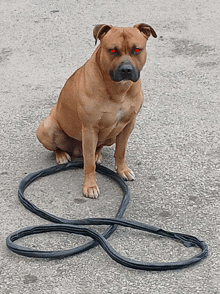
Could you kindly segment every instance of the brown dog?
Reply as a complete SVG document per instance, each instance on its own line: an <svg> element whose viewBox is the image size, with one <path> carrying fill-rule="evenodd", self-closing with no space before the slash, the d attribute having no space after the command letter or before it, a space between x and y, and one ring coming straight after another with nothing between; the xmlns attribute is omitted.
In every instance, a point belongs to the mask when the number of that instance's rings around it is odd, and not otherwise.
<svg viewBox="0 0 220 294"><path fill-rule="evenodd" d="M97 25L93 32L95 40L99 39L100 43L90 59L69 78L61 91L58 102L52 109L49 116L42 122L37 131L37 137L44 147L54 152L58 164L66 163L71 160L70 153L76 156L80 149L82 153L84 161L84 175L83 192L84 196L92 198L97 198L100 193L96 181L95 172L96 164L101 162L102 157L100 152L103 146L109 146L116 143L115 156L115 168L118 174L125 180L134 180L134 175L131 169L126 166L125 159L125 152L128 139L133 129L136 117L141 107L143 100L143 94L139 77L146 60L146 42L150 35L156 38L157 36L152 27L146 24L142 23L130 28L125 28L113 27L109 25Z"/></svg>

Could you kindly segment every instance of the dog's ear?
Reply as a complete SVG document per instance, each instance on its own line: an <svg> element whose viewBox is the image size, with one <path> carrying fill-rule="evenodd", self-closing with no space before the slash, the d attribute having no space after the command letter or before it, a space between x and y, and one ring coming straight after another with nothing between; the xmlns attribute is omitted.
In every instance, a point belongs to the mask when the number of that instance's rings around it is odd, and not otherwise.
<svg viewBox="0 0 220 294"><path fill-rule="evenodd" d="M111 25L101 24L100 25L96 25L93 31L93 35L95 39L95 46L96 44L98 39L100 40L112 27Z"/></svg>
<svg viewBox="0 0 220 294"><path fill-rule="evenodd" d="M139 29L141 33L143 33L144 36L148 39L151 35L155 38L157 38L157 35L153 28L149 25L144 23L142 23L134 25L135 28Z"/></svg>

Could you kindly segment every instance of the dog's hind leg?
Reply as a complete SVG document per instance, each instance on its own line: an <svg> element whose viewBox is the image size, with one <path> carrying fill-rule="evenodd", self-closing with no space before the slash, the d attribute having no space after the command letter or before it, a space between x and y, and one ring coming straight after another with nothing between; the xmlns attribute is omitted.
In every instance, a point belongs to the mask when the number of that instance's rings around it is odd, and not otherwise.
<svg viewBox="0 0 220 294"><path fill-rule="evenodd" d="M37 137L44 147L49 150L54 152L56 159L57 163L60 164L66 163L69 161L71 161L71 157L68 152L72 152L73 151L75 146L79 143L78 141L68 136L61 128L59 124L56 119L55 112L55 106L51 111L50 115L41 123L37 131Z"/></svg>
<svg viewBox="0 0 220 294"><path fill-rule="evenodd" d="M95 157L95 161L97 164L101 164L102 160L101 148L102 149L103 148L102 144L100 147L99 145L96 149Z"/></svg>
<svg viewBox="0 0 220 294"><path fill-rule="evenodd" d="M55 150L57 151L53 151L55 155L57 163L59 164L63 164L68 162L71 161L71 157L67 152L60 150Z"/></svg>

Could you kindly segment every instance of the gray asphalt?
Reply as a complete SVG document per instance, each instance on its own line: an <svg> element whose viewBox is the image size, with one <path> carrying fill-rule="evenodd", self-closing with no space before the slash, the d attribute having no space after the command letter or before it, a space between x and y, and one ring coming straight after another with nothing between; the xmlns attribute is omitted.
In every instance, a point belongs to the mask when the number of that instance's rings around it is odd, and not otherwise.
<svg viewBox="0 0 220 294"><path fill-rule="evenodd" d="M220 0L203 0L117 1L57 0L53 1L39 0L0 0L0 116L1 126L0 179L0 225L0 293L6 294L55 293L59 294L150 293L188 294L193 293L215 294L220 293L220 205L219 196L220 157L219 94L220 90L219 53L220 48L219 29ZM158 39L150 38L148 42L148 59L141 75L145 99L134 130L130 138L126 155L127 162L136 174L136 181L128 184L131 191L131 200L125 215L126 219L136 220L169 230L193 235L209 244L209 258L194 266L183 270L160 272L146 272L126 268L116 263L99 247L80 255L61 260L32 259L16 255L6 248L5 239L11 233L23 227L47 223L24 208L17 198L17 191L20 180L28 173L55 165L54 156L40 145L35 136L38 125L48 114L52 106L56 103L59 93L67 78L90 57L95 48L92 31L95 24L104 23L119 26L131 26L143 22L150 24L158 34ZM97 176L101 194L98 200L85 199L81 194L83 174L80 169L45 178L32 184L27 190L26 197L34 203L49 212L65 218L114 217L122 195L117 185L101 176ZM177 243L161 238L123 228L119 228L110 239L112 246L123 255L143 261L172 261L188 258L199 251L195 248L188 249ZM22 239L17 243L41 250L68 248L87 242L88 238L51 233ZM103 150L103 164L112 169L114 165L114 146Z"/></svg>

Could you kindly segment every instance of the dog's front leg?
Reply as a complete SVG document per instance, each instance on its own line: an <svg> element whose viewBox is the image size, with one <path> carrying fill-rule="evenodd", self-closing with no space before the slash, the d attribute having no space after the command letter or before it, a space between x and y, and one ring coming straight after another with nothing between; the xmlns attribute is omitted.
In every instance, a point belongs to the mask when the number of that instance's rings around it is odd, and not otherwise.
<svg viewBox="0 0 220 294"><path fill-rule="evenodd" d="M118 136L117 135L116 142L116 147L114 156L115 158L115 168L118 174L125 180L134 180L135 178L135 176L132 170L126 165L125 160L125 153L128 139L134 127L135 123L135 117L130 123L126 125L126 126Z"/></svg>
<svg viewBox="0 0 220 294"><path fill-rule="evenodd" d="M83 195L86 197L93 198L97 198L100 193L99 190L98 186L96 182L95 172L96 168L95 159L95 155L98 139L98 135L95 131L95 130L91 128L83 127L82 132L82 147L83 151L84 167L84 176L83 191Z"/></svg>

